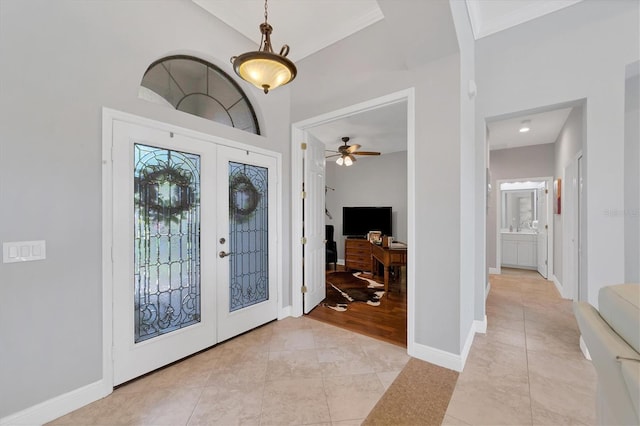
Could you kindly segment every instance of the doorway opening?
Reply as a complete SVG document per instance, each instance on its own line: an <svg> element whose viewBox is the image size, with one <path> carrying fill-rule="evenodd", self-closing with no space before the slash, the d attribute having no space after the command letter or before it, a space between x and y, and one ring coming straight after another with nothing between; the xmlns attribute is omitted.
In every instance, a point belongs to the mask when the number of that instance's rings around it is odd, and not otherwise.
<svg viewBox="0 0 640 426"><path fill-rule="evenodd" d="M502 180L497 180L496 191L496 263L495 274L502 274L502 268L519 269L537 271L543 278L548 279L553 267L553 243L554 239L552 191L553 177L543 177L539 178L525 178Z"/></svg>
<svg viewBox="0 0 640 426"><path fill-rule="evenodd" d="M292 247L292 283L303 283L303 288L307 291L312 287L325 289L325 267L311 277L303 272L319 261L303 255L302 238L306 235L312 235L314 231L306 228L311 225L303 215L303 200L300 195L304 182L303 170L304 155L309 155L309 150L304 151L300 150L300 144L313 138L312 129L335 121L357 116L362 113L400 103L406 103L407 164L406 169L407 185L406 242L409 249L407 258L407 342L409 349L413 343L414 303L414 268L412 248L415 215L414 211L415 189L415 164L414 160L415 142L415 122L414 89L409 89L348 107L293 124L292 133ZM298 285L294 284L292 290L292 316L300 316L303 312L303 293ZM323 201L317 205L324 206L324 189L312 193L305 191L304 197L307 201L311 197L320 197ZM322 227L314 232L325 232L324 220L319 224L314 220L314 225ZM324 250L320 261L324 266ZM325 162L324 155L319 161ZM324 208L320 213L325 216Z"/></svg>

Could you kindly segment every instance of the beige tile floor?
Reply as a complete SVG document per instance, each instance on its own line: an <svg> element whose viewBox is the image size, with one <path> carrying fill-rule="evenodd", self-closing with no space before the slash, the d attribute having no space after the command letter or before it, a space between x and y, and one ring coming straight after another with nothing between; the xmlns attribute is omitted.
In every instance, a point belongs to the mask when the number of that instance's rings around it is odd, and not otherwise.
<svg viewBox="0 0 640 426"><path fill-rule="evenodd" d="M58 425L211 425L359 425L405 365L409 358L404 348L353 333L304 317L274 322L178 363L116 389L111 395L56 420L51 424Z"/></svg>
<svg viewBox="0 0 640 426"><path fill-rule="evenodd" d="M507 269L500 275L490 275L491 290L487 300L487 335L476 335L464 370L460 375L443 424L448 425L522 425L595 424L595 401L596 373L590 361L585 360L579 348L579 333L572 309L572 302L561 299L554 285L534 272Z"/></svg>
<svg viewBox="0 0 640 426"><path fill-rule="evenodd" d="M113 394L54 421L54 425L197 425L208 424L231 425L279 425L296 424L319 425L359 425L408 361L408 357L402 348L327 325L308 318L289 318L265 326L119 388ZM444 421L445 425L474 425L595 424L595 372L589 361L584 360L578 345L579 334L571 309L571 302L560 298L553 284L532 273L505 270L503 275L490 277L492 289L487 300L488 334L476 336L465 367L459 378Z"/></svg>

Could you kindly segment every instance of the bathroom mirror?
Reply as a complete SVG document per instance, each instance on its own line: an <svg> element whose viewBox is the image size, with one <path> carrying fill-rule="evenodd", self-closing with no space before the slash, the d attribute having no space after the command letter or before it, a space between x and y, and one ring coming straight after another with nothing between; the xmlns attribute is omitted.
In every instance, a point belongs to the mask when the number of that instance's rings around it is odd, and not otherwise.
<svg viewBox="0 0 640 426"><path fill-rule="evenodd" d="M538 220L537 209L536 190L502 190L502 218L501 229L512 229L513 231L524 230L531 230L533 227L533 222Z"/></svg>

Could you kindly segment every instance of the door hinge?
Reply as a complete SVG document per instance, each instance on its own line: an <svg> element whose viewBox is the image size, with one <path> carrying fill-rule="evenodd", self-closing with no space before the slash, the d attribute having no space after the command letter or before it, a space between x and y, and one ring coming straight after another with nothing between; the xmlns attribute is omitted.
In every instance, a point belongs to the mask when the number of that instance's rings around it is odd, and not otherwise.
<svg viewBox="0 0 640 426"><path fill-rule="evenodd" d="M301 194L301 199L306 199L306 191L302 191Z"/></svg>
<svg viewBox="0 0 640 426"><path fill-rule="evenodd" d="M545 189L545 194L548 194L548 189Z"/></svg>
<svg viewBox="0 0 640 426"><path fill-rule="evenodd" d="M307 243L307 239L306 237L302 237L301 240L301 244L305 244Z"/></svg>
<svg viewBox="0 0 640 426"><path fill-rule="evenodd" d="M308 286L303 285L301 288L301 293L306 294L308 290L307 287Z"/></svg>
<svg viewBox="0 0 640 426"><path fill-rule="evenodd" d="M306 150L307 148L307 144L305 143L301 143L301 148L302 150Z"/></svg>
<svg viewBox="0 0 640 426"><path fill-rule="evenodd" d="M545 225L545 229L548 229L548 225L546 223Z"/></svg>

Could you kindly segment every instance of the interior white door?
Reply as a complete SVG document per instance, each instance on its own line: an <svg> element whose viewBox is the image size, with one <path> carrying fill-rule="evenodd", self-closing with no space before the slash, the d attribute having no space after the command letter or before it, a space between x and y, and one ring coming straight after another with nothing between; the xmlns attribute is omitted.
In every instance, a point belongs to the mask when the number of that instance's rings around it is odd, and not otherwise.
<svg viewBox="0 0 640 426"><path fill-rule="evenodd" d="M303 219L304 237L307 241L304 245L304 284L307 290L303 297L304 313L308 313L326 297L325 276L325 193L325 148L324 143L307 133L307 144L304 153L304 190L306 195L303 204Z"/></svg>
<svg viewBox="0 0 640 426"><path fill-rule="evenodd" d="M215 145L169 132L133 124L116 121L113 127L113 273L113 338L114 384L119 384L210 346L216 342L215 287L215 197Z"/></svg>
<svg viewBox="0 0 640 426"><path fill-rule="evenodd" d="M216 241L217 245L218 315L218 340L222 341L277 318L277 251L278 239L277 216L277 158L230 147L219 146L217 158L218 205Z"/></svg>
<svg viewBox="0 0 640 426"><path fill-rule="evenodd" d="M548 276L548 223L547 212L548 192L547 183L545 182L544 187L537 189L537 211L538 223L537 246L537 271L546 279Z"/></svg>

